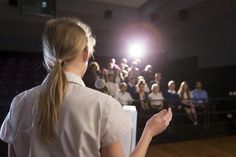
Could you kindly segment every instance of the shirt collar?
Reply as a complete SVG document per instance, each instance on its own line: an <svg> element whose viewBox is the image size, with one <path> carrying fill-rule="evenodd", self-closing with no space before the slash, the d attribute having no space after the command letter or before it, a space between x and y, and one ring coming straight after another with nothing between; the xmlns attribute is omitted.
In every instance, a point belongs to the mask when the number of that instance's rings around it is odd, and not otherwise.
<svg viewBox="0 0 236 157"><path fill-rule="evenodd" d="M176 91L174 90L168 90L169 93L176 94Z"/></svg>
<svg viewBox="0 0 236 157"><path fill-rule="evenodd" d="M81 85L81 86L85 87L85 85L81 77L73 73L69 72L65 72L66 77L69 83L70 82L75 83Z"/></svg>
<svg viewBox="0 0 236 157"><path fill-rule="evenodd" d="M85 85L81 77L73 73L69 72L65 72L66 77L69 83L70 82L75 83L80 85L84 87L85 87ZM49 75L47 75L47 76L43 82L41 83L44 84L45 84L47 79L48 79Z"/></svg>

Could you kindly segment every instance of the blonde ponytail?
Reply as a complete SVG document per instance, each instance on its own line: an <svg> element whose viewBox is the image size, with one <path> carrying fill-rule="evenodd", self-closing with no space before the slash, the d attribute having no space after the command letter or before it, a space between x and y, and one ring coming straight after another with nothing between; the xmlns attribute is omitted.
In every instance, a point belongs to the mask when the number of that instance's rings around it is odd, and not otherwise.
<svg viewBox="0 0 236 157"><path fill-rule="evenodd" d="M54 126L56 123L58 119L60 110L60 105L62 102L64 98L67 87L67 80L65 74L62 69L62 65L60 62L56 62L56 63L53 68L48 77L48 79L45 83L45 86L42 86L41 92L40 94L40 98L38 102L38 113L38 122L39 126L38 128L44 142L47 143L51 143L54 138Z"/></svg>
<svg viewBox="0 0 236 157"><path fill-rule="evenodd" d="M80 53L87 47L91 54L93 52L93 48L95 44L95 39L92 37L90 28L86 25L77 19L73 18L59 18L50 20L46 25L42 40L43 45L44 57L44 62L49 73L45 83L42 84L37 107L37 123L39 135L41 136L44 143L52 143L55 137L55 125L59 119L60 107L63 103L64 98L68 87L68 82L65 74L63 68L65 66L73 60Z"/></svg>

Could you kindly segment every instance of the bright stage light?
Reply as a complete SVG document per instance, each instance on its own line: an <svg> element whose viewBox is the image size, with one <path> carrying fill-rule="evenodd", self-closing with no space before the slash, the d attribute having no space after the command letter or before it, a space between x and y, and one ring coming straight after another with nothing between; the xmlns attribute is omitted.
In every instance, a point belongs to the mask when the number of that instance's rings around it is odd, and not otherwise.
<svg viewBox="0 0 236 157"><path fill-rule="evenodd" d="M144 49L145 49L143 44L141 43L133 43L135 44L131 44L129 48L129 56L132 58L137 58L135 59L140 58L144 55Z"/></svg>

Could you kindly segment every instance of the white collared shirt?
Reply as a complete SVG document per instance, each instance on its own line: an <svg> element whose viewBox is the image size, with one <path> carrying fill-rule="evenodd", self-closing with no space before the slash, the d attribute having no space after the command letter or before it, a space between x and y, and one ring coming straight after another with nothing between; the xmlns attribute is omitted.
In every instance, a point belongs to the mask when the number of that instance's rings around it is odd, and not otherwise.
<svg viewBox="0 0 236 157"><path fill-rule="evenodd" d="M115 97L117 92L118 92L119 89L117 84L113 82L108 82L110 81L106 82L106 86L109 92L112 97Z"/></svg>
<svg viewBox="0 0 236 157"><path fill-rule="evenodd" d="M154 105L160 106L158 105L163 105L163 102L164 98L162 94L163 93L159 93L161 92L154 94L153 92L149 94L148 97L150 101L150 104L156 106Z"/></svg>
<svg viewBox="0 0 236 157"><path fill-rule="evenodd" d="M130 94L130 93L127 92L123 93L121 91L117 92L117 93L115 97L115 99L119 101L121 104L122 105L127 105L131 102L134 101Z"/></svg>
<svg viewBox="0 0 236 157"><path fill-rule="evenodd" d="M38 86L24 92L16 96L12 102L10 110L2 125L0 133L0 138L6 142L13 145L17 156L22 157L96 157L100 157L100 148L106 146L110 145L122 138L124 134L128 132L133 126L130 115L124 111L119 103L114 99L112 97L94 90L86 87L80 77L72 73L66 73L69 84L63 103L61 107L58 121L55 126L55 138L52 144L43 144L37 130L37 125L35 120L35 116L37 112L36 104L41 86Z"/></svg>
<svg viewBox="0 0 236 157"><path fill-rule="evenodd" d="M172 94L176 94L176 91L174 90L168 90L168 92Z"/></svg>

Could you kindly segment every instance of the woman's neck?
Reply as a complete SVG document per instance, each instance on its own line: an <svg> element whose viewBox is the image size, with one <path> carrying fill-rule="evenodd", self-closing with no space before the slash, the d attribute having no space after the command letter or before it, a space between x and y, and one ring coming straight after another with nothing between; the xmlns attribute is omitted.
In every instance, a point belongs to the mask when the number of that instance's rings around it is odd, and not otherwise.
<svg viewBox="0 0 236 157"><path fill-rule="evenodd" d="M157 92L153 92L154 95L157 95L159 93Z"/></svg>
<svg viewBox="0 0 236 157"><path fill-rule="evenodd" d="M121 91L122 94L125 94L126 91Z"/></svg>
<svg viewBox="0 0 236 157"><path fill-rule="evenodd" d="M73 73L81 77L83 76L81 72L76 70L66 69L63 71Z"/></svg>
<svg viewBox="0 0 236 157"><path fill-rule="evenodd" d="M68 66L64 67L64 71L66 72L70 72L75 74L81 77L83 77L84 74L83 69L81 64L81 66L79 65L66 65Z"/></svg>
<svg viewBox="0 0 236 157"><path fill-rule="evenodd" d="M140 94L144 94L146 92L144 91L139 91Z"/></svg>

